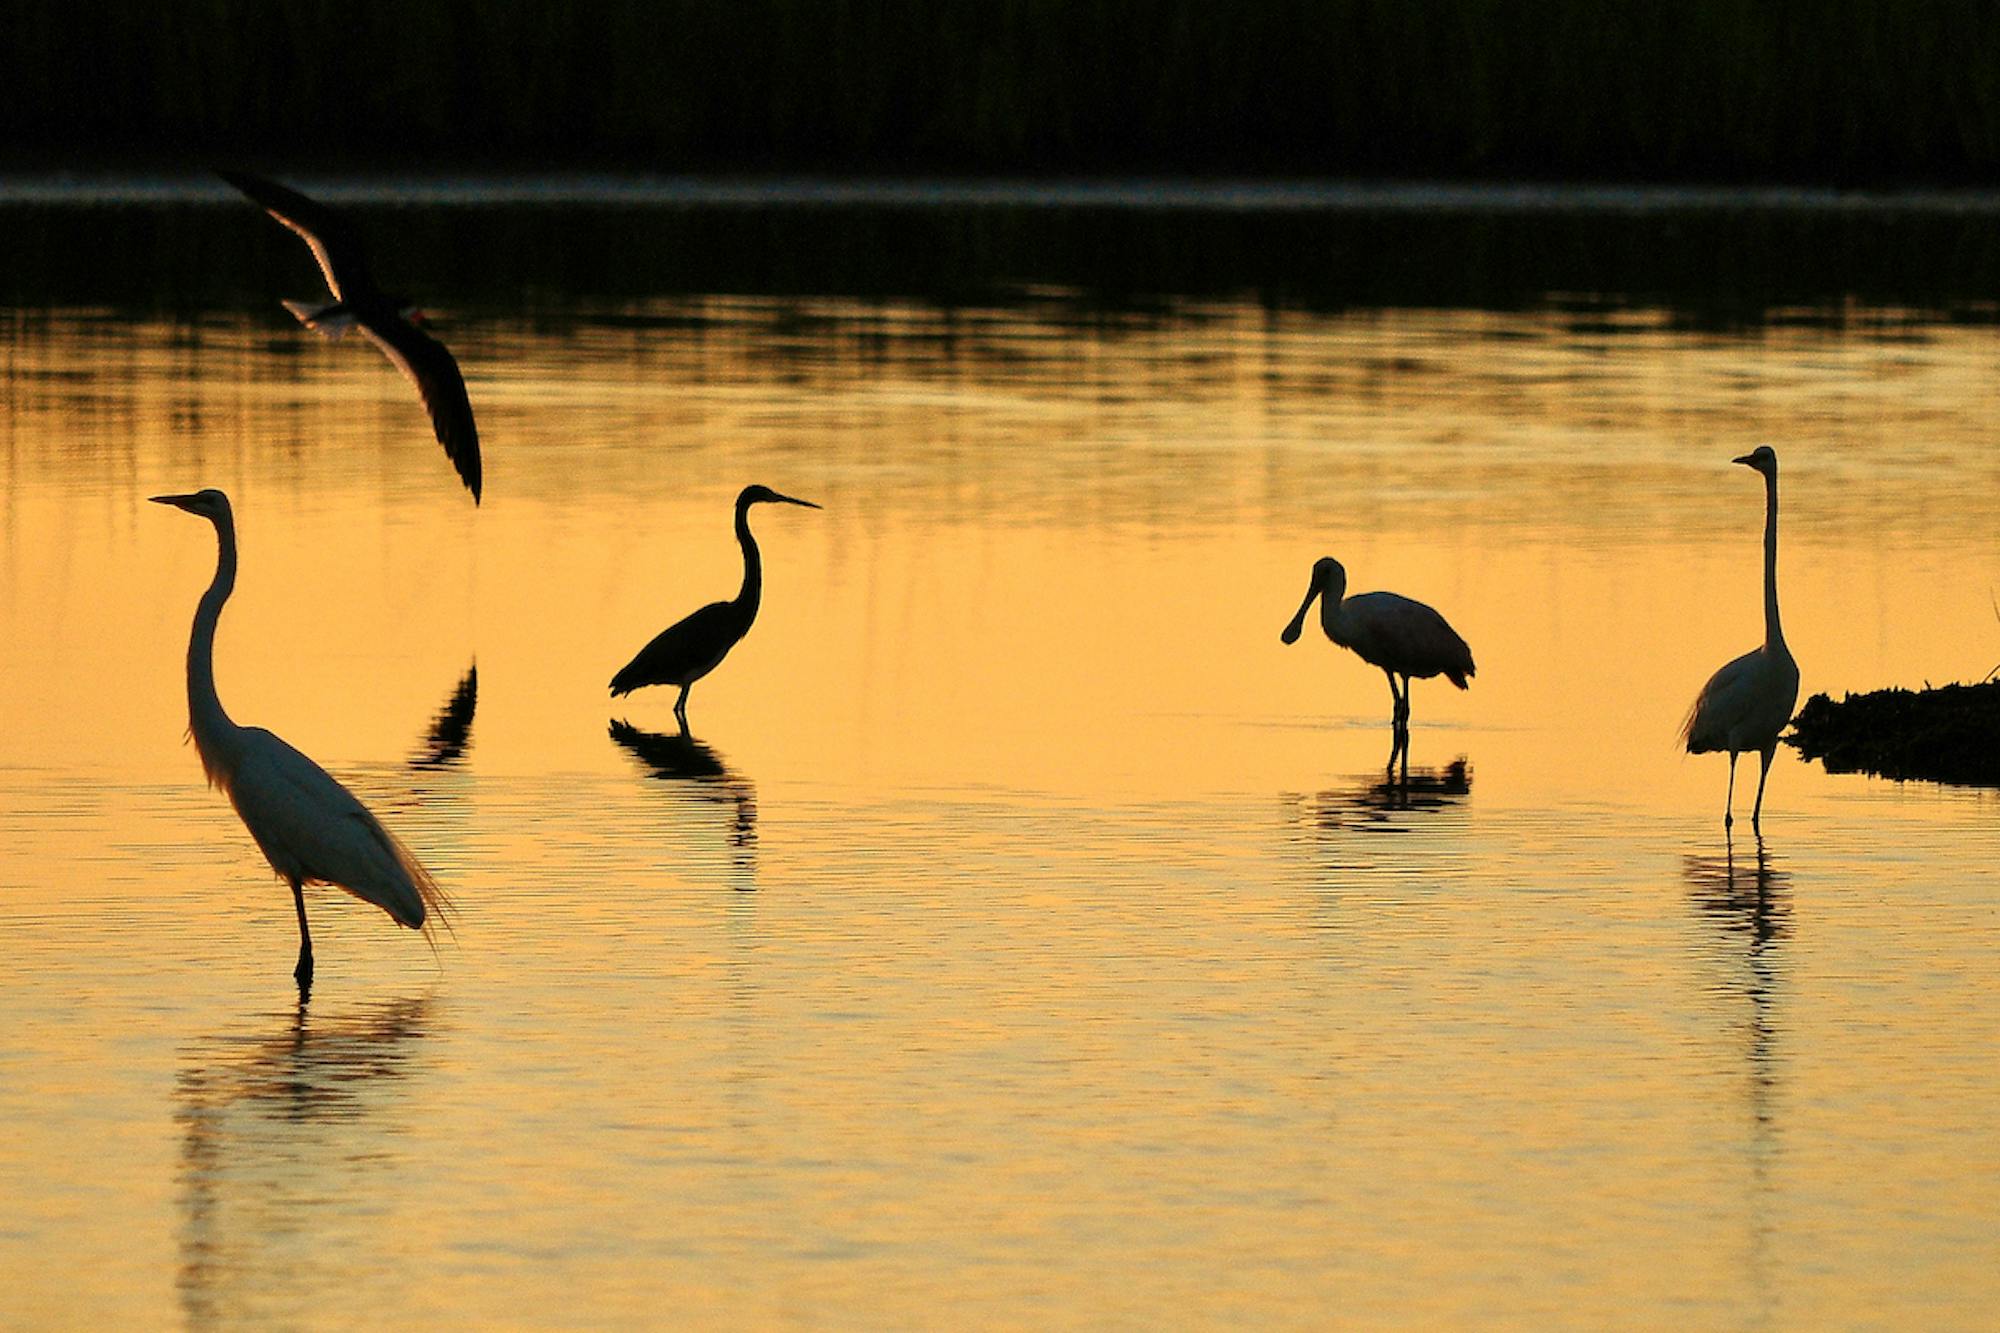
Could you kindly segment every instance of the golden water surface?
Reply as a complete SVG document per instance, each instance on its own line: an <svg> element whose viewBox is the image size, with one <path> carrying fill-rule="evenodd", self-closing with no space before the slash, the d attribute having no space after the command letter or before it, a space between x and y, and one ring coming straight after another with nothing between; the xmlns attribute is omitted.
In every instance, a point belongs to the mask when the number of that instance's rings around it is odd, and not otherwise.
<svg viewBox="0 0 2000 1333"><path fill-rule="evenodd" d="M170 319L91 310L0 312L0 679L0 1323L820 1322L874 1326L1079 1323L1978 1324L2000 1301L2000 810L1991 794L1828 774L1780 751L1759 843L1721 829L1725 761L1679 754L1675 729L1707 673L1760 640L1762 486L1730 457L1769 442L1782 457L1782 603L1806 693L1981 677L2000 660L2000 482L1994 333L1883 310L1734 334L1690 332L1651 312L1281 311L1230 302L1092 315L1052 291L989 310L826 299L671 298L536 323L439 322L465 368L487 452L487 503L473 509L402 380L368 348L312 342L277 309ZM243 564L216 654L223 700L345 778L425 860L459 905L439 954L330 888L310 894L320 973L309 1005L294 1004L292 906L183 742L185 635L215 556L207 525L144 498L210 485L235 501ZM1443 611L1476 653L1472 691L1418 682L1410 788L1384 789L1389 703L1381 675L1320 636L1278 642L1318 556ZM671 690L608 701L608 677L660 627L738 583L729 503L751 481L823 504L755 510L767 581L755 631L691 696L692 743L675 739Z"/></svg>

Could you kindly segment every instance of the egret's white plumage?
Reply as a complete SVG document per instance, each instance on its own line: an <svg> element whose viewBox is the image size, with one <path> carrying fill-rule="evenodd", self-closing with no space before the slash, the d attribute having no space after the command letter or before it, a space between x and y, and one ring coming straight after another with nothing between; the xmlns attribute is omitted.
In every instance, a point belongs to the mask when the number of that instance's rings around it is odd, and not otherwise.
<svg viewBox="0 0 2000 1333"><path fill-rule="evenodd" d="M233 514L226 494L208 489L192 494L151 497L212 521L218 537L218 569L196 612L186 661L191 734L208 780L226 794L276 874L292 886L302 941L295 976L303 987L310 984L314 965L301 888L304 883L330 883L384 909L398 924L431 934L433 923L443 919L449 901L423 866L356 798L312 760L267 730L235 724L221 705L214 682L213 647L220 611L234 587L237 560Z"/></svg>
<svg viewBox="0 0 2000 1333"><path fill-rule="evenodd" d="M1398 734L1408 731L1410 679L1443 675L1463 691L1476 670L1469 646L1433 607L1384 590L1345 597L1346 572L1337 560L1324 557L1314 564L1308 591L1295 616L1280 635L1288 645L1298 640L1307 614L1316 598L1321 599L1321 622L1328 639L1386 672L1393 699L1392 726ZM1395 679L1404 678L1400 693Z"/></svg>
<svg viewBox="0 0 2000 1333"><path fill-rule="evenodd" d="M1760 830L1761 804L1778 737L1791 718L1799 683L1799 669L1785 642L1780 624L1777 587L1777 457L1770 447L1762 446L1731 461L1753 468L1765 477L1766 517L1764 544L1764 589L1765 641L1760 647L1727 663L1708 680L1691 708L1681 731L1688 753L1729 752L1730 776L1725 808L1725 827L1733 825L1733 776L1739 752L1757 751L1762 762L1752 828Z"/></svg>

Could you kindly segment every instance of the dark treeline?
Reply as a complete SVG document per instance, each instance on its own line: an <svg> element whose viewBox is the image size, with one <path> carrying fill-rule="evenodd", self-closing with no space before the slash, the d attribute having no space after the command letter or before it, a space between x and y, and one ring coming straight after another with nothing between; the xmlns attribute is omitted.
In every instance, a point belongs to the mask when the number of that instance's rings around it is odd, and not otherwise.
<svg viewBox="0 0 2000 1333"><path fill-rule="evenodd" d="M85 4L19 0L0 34L0 149L15 167L194 165L223 159L281 168L580 167L665 171L1044 173L1154 172L1818 182L1835 184L1988 183L2000 179L2000 6L1984 0L1136 0L579 0L565 4L471 0L108 0Z"/></svg>
<svg viewBox="0 0 2000 1333"><path fill-rule="evenodd" d="M1842 323L1857 309L1906 309L1979 323L1995 320L2000 282L2000 230L1990 212L1694 209L1683 213L1326 211L1277 212L1013 207L826 208L414 207L375 205L349 209L364 235L394 239L379 248L378 277L419 287L428 302L468 317L536 318L580 309L615 314L657 298L722 293L765 296L829 295L953 305L1016 301L1027 291L1111 312L1170 311L1191 300L1249 298L1277 308L1571 308L1586 322L1601 307L1657 307L1687 328L1750 328L1775 321ZM0 308L88 307L185 315L224 308L270 311L273 293L310 296L320 281L304 246L248 203L0 208Z"/></svg>

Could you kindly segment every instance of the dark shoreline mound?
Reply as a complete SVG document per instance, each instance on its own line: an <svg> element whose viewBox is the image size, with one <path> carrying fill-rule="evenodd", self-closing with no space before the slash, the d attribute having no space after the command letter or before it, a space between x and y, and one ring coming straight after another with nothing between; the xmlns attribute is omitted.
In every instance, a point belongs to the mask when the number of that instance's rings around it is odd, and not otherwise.
<svg viewBox="0 0 2000 1333"><path fill-rule="evenodd" d="M1830 773L1859 771L1899 780L1917 779L1960 784L2000 786L2000 679L1973 684L1955 684L1915 691L1898 688L1847 696L1837 704L1824 694L1813 695L1795 718L1785 742L1796 746L1806 760L1821 759Z"/></svg>

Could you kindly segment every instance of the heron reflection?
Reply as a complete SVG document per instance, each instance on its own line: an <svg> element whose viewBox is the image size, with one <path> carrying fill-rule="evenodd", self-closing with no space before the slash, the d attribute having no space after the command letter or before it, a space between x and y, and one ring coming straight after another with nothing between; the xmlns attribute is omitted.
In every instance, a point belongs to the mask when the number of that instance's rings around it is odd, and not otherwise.
<svg viewBox="0 0 2000 1333"><path fill-rule="evenodd" d="M622 720L612 720L607 728L610 738L640 762L652 777L674 784L700 802L726 807L731 812L726 838L735 868L746 874L754 870L757 812L754 783L730 768L717 752L684 729L674 734L647 731ZM755 887L746 881L737 887L747 889Z"/></svg>
<svg viewBox="0 0 2000 1333"><path fill-rule="evenodd" d="M477 666L473 662L432 722L416 753L408 761L411 769L422 770L450 769L460 765L469 746L471 729L477 706L478 684Z"/></svg>
<svg viewBox="0 0 2000 1333"><path fill-rule="evenodd" d="M397 1148L418 1120L409 1081L425 1069L423 1039L434 1027L427 995L368 1004L334 1016L314 1015L304 998L267 1035L214 1037L191 1052L176 1080L174 1117L181 1130L180 1165L176 1180L180 1212L178 1292L188 1324L293 1322L302 1314L299 1302L336 1294L346 1282L374 1266L392 1241L371 1231L407 1155Z"/></svg>

